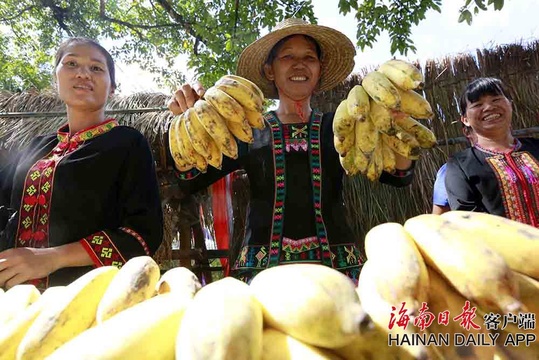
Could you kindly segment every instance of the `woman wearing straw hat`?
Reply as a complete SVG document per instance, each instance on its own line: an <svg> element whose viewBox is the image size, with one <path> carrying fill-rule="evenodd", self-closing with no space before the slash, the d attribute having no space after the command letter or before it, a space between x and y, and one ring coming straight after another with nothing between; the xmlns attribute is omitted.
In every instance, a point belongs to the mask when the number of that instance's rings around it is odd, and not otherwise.
<svg viewBox="0 0 539 360"><path fill-rule="evenodd" d="M353 69L355 50L350 40L343 34L331 28L307 23L299 19L287 19L276 26L274 30L248 46L242 53L238 62L237 75L247 78L259 86L267 98L279 99L278 109L265 115L266 127L262 130L254 130L255 143L248 145L242 143L238 160L224 159L222 170L211 169L205 174L185 176L192 179L181 183L191 192L204 188L226 174L239 168L244 168L249 178L251 195L244 242L233 268L233 276L248 282L257 273L266 268L282 264L308 262L326 265L341 271L357 282L361 266L359 244L345 220L345 209L342 197L342 184L343 172L334 146L332 129L333 113L324 114L310 108L312 93L330 90L345 79ZM172 113L180 113L191 107L203 91L199 86L196 93L190 86L184 85L168 103ZM399 157L395 174L384 173L379 181L395 186L405 186L411 182L413 174L411 161Z"/></svg>

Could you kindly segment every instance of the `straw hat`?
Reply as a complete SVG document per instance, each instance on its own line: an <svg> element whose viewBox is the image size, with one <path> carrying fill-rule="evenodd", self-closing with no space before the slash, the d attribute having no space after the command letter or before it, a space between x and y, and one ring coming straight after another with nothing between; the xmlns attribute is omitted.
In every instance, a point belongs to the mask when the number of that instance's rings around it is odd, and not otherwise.
<svg viewBox="0 0 539 360"><path fill-rule="evenodd" d="M266 78L263 71L264 65L272 48L282 39L290 35L300 34L309 36L316 40L322 52L321 61L321 74L319 91L329 90L344 80L350 73L354 66L355 48L349 38L337 30L323 26L311 24L301 19L289 18L276 25L273 31L262 37L246 47L240 56L237 68L237 75L247 78L260 87L266 97L274 99L278 98L278 94L273 82Z"/></svg>

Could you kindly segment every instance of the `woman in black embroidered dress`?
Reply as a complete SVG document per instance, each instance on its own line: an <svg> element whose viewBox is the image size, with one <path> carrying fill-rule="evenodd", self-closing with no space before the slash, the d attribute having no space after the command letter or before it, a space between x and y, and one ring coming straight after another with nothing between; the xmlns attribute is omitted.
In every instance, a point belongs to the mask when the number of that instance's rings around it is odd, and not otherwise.
<svg viewBox="0 0 539 360"><path fill-rule="evenodd" d="M147 140L135 129L119 125L116 121L105 117L105 104L116 87L113 59L107 51L94 41L82 38L71 38L61 45L56 53L55 74L59 96L66 104L68 122L54 134L36 137L24 151L15 155L11 162L0 173L0 205L17 211L3 232L1 248L8 248L0 253L0 287L9 288L17 284L29 282L43 289L49 286L67 284L94 267L106 265L122 266L130 257L153 254L162 240L162 214L153 158Z"/></svg>
<svg viewBox="0 0 539 360"><path fill-rule="evenodd" d="M252 145L240 144L239 160L224 159L222 171L210 168L206 174L197 174L196 170L179 176L188 180L180 183L189 193L201 189L228 173L241 167L248 173L250 185L250 201L244 243L232 270L232 275L247 282L261 270L276 265L301 262L320 263L337 269L357 282L361 266L358 241L346 223L342 192L343 171L333 141L333 113L324 114L311 108L310 101L314 92L329 90L345 79L353 69L355 48L345 35L331 28L306 23L298 19L289 19L277 25L276 29L247 47L240 56L237 74L256 83L268 98L280 99L278 109L265 115L266 128L262 130L253 129L255 140ZM396 186L407 186L412 180L412 166L411 161L398 156L397 168L402 170L394 174L384 173L379 181ZM192 106L198 97L190 86L186 85L169 101L169 108L177 115ZM199 96L204 92L198 87Z"/></svg>
<svg viewBox="0 0 539 360"><path fill-rule="evenodd" d="M452 210L480 211L502 216L538 227L539 221L539 140L532 138L514 138L511 132L512 108L511 96L501 81L495 78L480 78L470 82L460 100L461 120L465 126L471 127L476 137L472 147L453 155L448 162L445 181L450 206Z"/></svg>

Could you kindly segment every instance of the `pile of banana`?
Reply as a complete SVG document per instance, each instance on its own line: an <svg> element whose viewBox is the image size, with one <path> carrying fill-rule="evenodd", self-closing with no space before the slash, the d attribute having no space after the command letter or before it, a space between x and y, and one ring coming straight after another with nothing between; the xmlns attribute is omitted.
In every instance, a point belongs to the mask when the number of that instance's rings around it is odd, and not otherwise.
<svg viewBox="0 0 539 360"><path fill-rule="evenodd" d="M236 139L248 143L254 142L252 128L262 129L266 126L262 115L264 99L262 91L252 82L244 78L233 75L225 75L204 93L203 98L195 102L194 106L174 119L171 123L169 130L169 147L176 166L181 171L187 171L193 168L205 173L208 165L220 169L223 155L234 159L238 158L238 148Z"/></svg>
<svg viewBox="0 0 539 360"><path fill-rule="evenodd" d="M0 359L50 359L177 359L300 360L311 359L350 360L383 359L536 359L539 353L539 339L528 346L501 346L506 338L517 333L538 335L539 329L522 329L511 323L504 329L487 329L482 318L486 314L539 313L539 263L539 229L492 215L466 212L450 212L443 215L421 215L408 220L403 224L385 223L371 229L365 237L365 248L368 258L360 274L358 287L342 273L329 267L313 264L293 264L268 268L257 274L249 285L230 277L202 286L195 275L186 268L173 268L161 275L157 264L148 256L132 258L121 269L109 266L94 269L65 287L51 287L41 294L31 285L18 285L0 294ZM440 347L413 342L413 335L459 334L488 340L497 337L496 345L459 346L453 343ZM465 330L455 318L463 312L467 300L478 312L471 320L481 328ZM437 318L423 331L413 322L421 316L424 309ZM396 324L389 330L392 314L398 318L405 313L410 320L406 329ZM395 338L407 336L409 340L398 345L388 346L389 335ZM450 312L448 325L439 325L439 313Z"/></svg>
<svg viewBox="0 0 539 360"><path fill-rule="evenodd" d="M336 110L333 125L335 147L340 156L341 164L347 175L355 175L359 173L365 175L372 181L377 181L383 170L392 174L395 170L395 153L412 160L418 159L421 149L432 148L436 143L436 138L430 130L415 119L431 119L433 115L432 108L425 98L414 90L421 90L425 82L422 73L410 63L400 60L389 60L381 65L378 69L365 75L360 85L354 86L345 100L340 103Z"/></svg>

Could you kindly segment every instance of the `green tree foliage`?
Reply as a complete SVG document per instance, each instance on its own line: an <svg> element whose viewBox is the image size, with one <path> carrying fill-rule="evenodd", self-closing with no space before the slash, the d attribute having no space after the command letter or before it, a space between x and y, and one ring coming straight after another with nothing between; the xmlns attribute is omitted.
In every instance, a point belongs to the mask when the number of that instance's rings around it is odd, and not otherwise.
<svg viewBox="0 0 539 360"><path fill-rule="evenodd" d="M311 0L205 0L201 1L177 0L3 0L0 6L0 84L3 88L14 89L43 88L50 84L52 69L52 57L59 43L68 36L85 36L99 40L107 46L116 58L126 63L138 63L143 68L157 74L161 84L172 88L185 79L174 67L180 53L188 56L188 67L195 70L197 76L206 85L213 83L222 75L234 71L237 57L244 47L284 18L293 16L316 22ZM359 48L371 47L381 32L388 31L391 39L391 53L416 51L410 35L412 27L424 19L429 10L440 11L441 0L339 0L338 6L341 13L355 12L358 25L357 44ZM476 14L492 5L497 10L503 7L503 0L467 0L461 10L461 21L471 22L471 8Z"/></svg>

